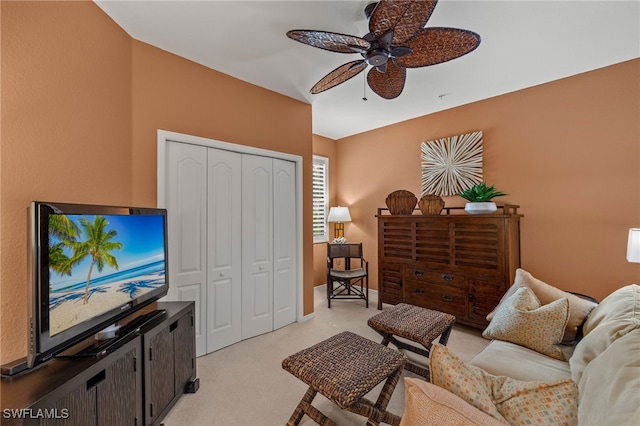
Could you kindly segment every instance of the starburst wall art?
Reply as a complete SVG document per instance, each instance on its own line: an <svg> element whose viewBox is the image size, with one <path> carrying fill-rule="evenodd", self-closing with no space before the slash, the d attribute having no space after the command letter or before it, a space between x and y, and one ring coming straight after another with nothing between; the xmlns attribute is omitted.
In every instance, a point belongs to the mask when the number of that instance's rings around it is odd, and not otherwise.
<svg viewBox="0 0 640 426"><path fill-rule="evenodd" d="M433 194L441 196L449 196L458 194L463 190L482 182L483 150L482 131L470 133L421 143L422 195Z"/></svg>

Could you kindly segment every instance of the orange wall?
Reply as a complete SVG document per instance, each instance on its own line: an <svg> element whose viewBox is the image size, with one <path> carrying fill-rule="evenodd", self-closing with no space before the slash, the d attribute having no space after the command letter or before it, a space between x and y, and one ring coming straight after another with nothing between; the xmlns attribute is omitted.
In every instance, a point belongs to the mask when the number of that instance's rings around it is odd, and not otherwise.
<svg viewBox="0 0 640 426"><path fill-rule="evenodd" d="M158 128L295 154L303 157L304 229L304 271L313 269L311 223L311 168L305 166L311 163L311 106L232 78L132 39L92 2L1 2L0 6L2 41L0 180L0 363L8 362L25 355L27 341L26 210L31 200L44 200L104 204L129 204L152 206L156 204L156 132ZM304 315L313 311L312 274L304 275Z"/></svg>
<svg viewBox="0 0 640 426"><path fill-rule="evenodd" d="M328 179L329 185L329 207L336 206L340 204L337 197L338 190L338 181L337 177L338 163L336 141L325 137L313 134L313 154L328 158L329 166L329 175ZM313 283L315 287L326 283L326 265L327 253L326 242L321 243L315 243L313 246ZM333 226L329 223L329 240L333 239Z"/></svg>
<svg viewBox="0 0 640 426"><path fill-rule="evenodd" d="M26 227L27 208L32 200L72 202L127 204L132 203L131 112L131 39L92 3L76 3L18 2L1 2L2 81L1 116L2 122L1 161L1 215L0 246L2 250L0 260L1 361L7 362L26 355L27 308Z"/></svg>
<svg viewBox="0 0 640 426"><path fill-rule="evenodd" d="M363 241L369 268L372 287L377 287L377 208L385 206L385 197L396 189L410 190L420 197L420 143L438 138L482 130L484 135L484 180L510 195L496 200L520 205L523 217L521 227L522 266L536 276L559 287L588 294L600 299L616 289L632 282L640 283L640 264L629 264L626 260L627 229L640 226L640 58L598 70L411 120L337 141L338 198L349 207L353 221L344 228L351 241ZM463 200L456 196L447 198L447 206L463 205Z"/></svg>

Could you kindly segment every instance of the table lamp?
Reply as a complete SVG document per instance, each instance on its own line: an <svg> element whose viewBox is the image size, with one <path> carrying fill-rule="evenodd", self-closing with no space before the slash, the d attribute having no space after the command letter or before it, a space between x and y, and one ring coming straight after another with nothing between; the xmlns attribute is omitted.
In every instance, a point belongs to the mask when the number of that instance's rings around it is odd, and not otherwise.
<svg viewBox="0 0 640 426"><path fill-rule="evenodd" d="M634 263L640 263L640 228L631 228L629 231L627 251L627 261Z"/></svg>
<svg viewBox="0 0 640 426"><path fill-rule="evenodd" d="M344 238L344 222L351 222L351 217L349 211L347 207L339 207L331 207L329 212L328 219L328 223L335 223L334 228L334 243L337 240L345 240L342 242L347 242Z"/></svg>

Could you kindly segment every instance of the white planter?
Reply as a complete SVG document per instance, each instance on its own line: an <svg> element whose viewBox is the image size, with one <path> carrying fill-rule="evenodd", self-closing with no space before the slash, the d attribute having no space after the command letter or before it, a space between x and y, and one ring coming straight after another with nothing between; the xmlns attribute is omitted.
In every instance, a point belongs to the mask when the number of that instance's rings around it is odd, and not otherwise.
<svg viewBox="0 0 640 426"><path fill-rule="evenodd" d="M469 202L471 203L466 203L465 207L465 211L470 214L485 214L492 213L497 211L497 207L495 202Z"/></svg>

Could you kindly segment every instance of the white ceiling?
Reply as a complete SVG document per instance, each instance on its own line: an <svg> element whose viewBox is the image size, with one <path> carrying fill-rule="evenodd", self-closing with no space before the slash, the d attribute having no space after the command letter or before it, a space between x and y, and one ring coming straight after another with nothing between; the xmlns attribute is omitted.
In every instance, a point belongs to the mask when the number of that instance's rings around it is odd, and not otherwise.
<svg viewBox="0 0 640 426"><path fill-rule="evenodd" d="M362 99L365 92L364 73L321 94L311 95L308 90L321 78L339 65L360 58L359 54L340 54L311 47L288 39L284 34L291 29L315 29L362 36L369 31L363 11L369 0L320 1L297 0L223 1L95 0L98 6L134 38L237 78L313 105L313 133L337 139L412 118L529 87L635 58L640 57L640 1L586 0L540 1L440 0L427 26L441 26L468 29L480 34L482 41L478 49L458 59L429 67L407 70L407 81L403 93L395 100L383 100L366 87L366 102Z"/></svg>

